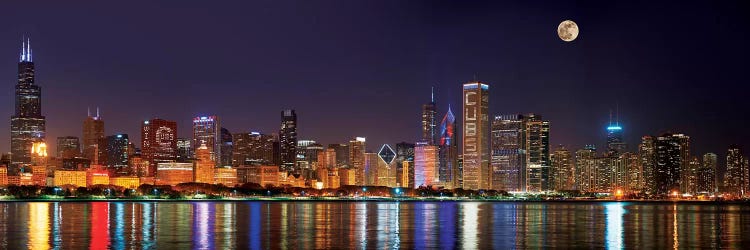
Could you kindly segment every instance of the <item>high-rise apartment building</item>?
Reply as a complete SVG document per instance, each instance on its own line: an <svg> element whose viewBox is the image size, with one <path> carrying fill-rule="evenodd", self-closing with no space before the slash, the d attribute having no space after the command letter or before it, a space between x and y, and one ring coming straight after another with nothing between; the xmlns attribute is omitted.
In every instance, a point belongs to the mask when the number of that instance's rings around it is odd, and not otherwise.
<svg viewBox="0 0 750 250"><path fill-rule="evenodd" d="M463 134L462 138L463 142L462 154L463 158L463 188L471 190L487 189L491 188L491 176L489 164L489 132L489 85L479 82L470 82L463 84L463 113L462 126Z"/></svg>
<svg viewBox="0 0 750 250"><path fill-rule="evenodd" d="M156 168L158 163L169 162L175 161L177 157L177 122L171 121L156 118L158 119L145 120L141 125L141 155L143 159L149 162L149 173L156 173Z"/></svg>
<svg viewBox="0 0 750 250"><path fill-rule="evenodd" d="M36 142L44 142L46 134L46 122L45 118L42 114L42 102L41 87L35 84L35 67L32 58L32 52L29 39L22 43L22 48L18 65L18 82L15 88L15 113L11 118L11 165L17 166L31 163L31 153L32 144Z"/></svg>
<svg viewBox="0 0 750 250"><path fill-rule="evenodd" d="M557 190L573 190L575 185L575 171L571 153L564 146L560 146L552 155L551 164L552 164L551 173L555 182L552 185L552 189Z"/></svg>
<svg viewBox="0 0 750 250"><path fill-rule="evenodd" d="M730 145L730 146L727 152L726 171L724 181L725 190L734 196L743 197L750 195L750 176L747 157L744 156L741 148L737 145Z"/></svg>
<svg viewBox="0 0 750 250"><path fill-rule="evenodd" d="M682 134L664 134L655 138L654 143L654 163L653 176L654 180L655 194L660 195L670 195L676 192L680 193L685 191L686 186L681 184L687 184L684 175L688 171L680 171L686 168L687 158L689 154L689 137Z"/></svg>
<svg viewBox="0 0 750 250"><path fill-rule="evenodd" d="M281 113L281 128L279 134L280 159L281 161L281 171L291 171L295 170L295 166L297 153L297 116L295 110L283 110Z"/></svg>
<svg viewBox="0 0 750 250"><path fill-rule="evenodd" d="M106 142L101 146L104 150L100 151L100 159L106 159L105 165L111 168L118 170L128 166L129 152L128 154L129 139L127 134L115 134L117 135L106 136L103 141Z"/></svg>
<svg viewBox="0 0 750 250"><path fill-rule="evenodd" d="M221 166L221 141L220 122L218 117L214 116L202 116L193 118L193 146L197 148L204 144L205 144L209 151L211 159L215 162L215 166Z"/></svg>

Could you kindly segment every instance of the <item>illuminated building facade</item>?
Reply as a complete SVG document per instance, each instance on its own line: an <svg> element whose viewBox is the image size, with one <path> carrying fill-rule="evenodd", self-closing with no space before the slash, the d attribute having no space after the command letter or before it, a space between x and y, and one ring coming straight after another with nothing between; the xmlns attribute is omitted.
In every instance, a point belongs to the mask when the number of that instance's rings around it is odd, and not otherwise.
<svg viewBox="0 0 750 250"><path fill-rule="evenodd" d="M750 180L748 180L749 174L748 159L744 156L740 147L736 145L730 145L730 146L727 152L726 171L724 179L725 190L732 195L742 197L749 195L750 188L749 184Z"/></svg>
<svg viewBox="0 0 750 250"><path fill-rule="evenodd" d="M209 148L205 144L201 144L195 151L196 156L194 176L193 181L200 183L214 183L214 170L215 162L211 158L211 152Z"/></svg>
<svg viewBox="0 0 750 250"><path fill-rule="evenodd" d="M682 134L664 134L655 138L654 143L654 163L653 176L654 180L655 194L660 195L669 195L675 192L685 191L684 185L680 185L683 177L681 169L685 169L682 162L687 162L685 152L689 152L688 145L689 137Z"/></svg>
<svg viewBox="0 0 750 250"><path fill-rule="evenodd" d="M365 153L365 161L363 174L364 178L363 186L378 186L378 170L380 167L380 160L377 153Z"/></svg>
<svg viewBox="0 0 750 250"><path fill-rule="evenodd" d="M416 187L437 185L439 181L437 178L438 156L438 147L434 145L430 145L426 142L417 142L414 151L414 164L415 176L414 183Z"/></svg>
<svg viewBox="0 0 750 250"><path fill-rule="evenodd" d="M290 171L295 170L296 157L297 153L297 118L295 110L283 110L281 113L281 128L279 134L279 143L281 166L280 165L282 171Z"/></svg>
<svg viewBox="0 0 750 250"><path fill-rule="evenodd" d="M186 183L194 181L193 177L194 173L193 163L185 163L167 162L157 164L157 170L155 183L158 185L170 185L174 186L181 183ZM209 177L213 178L213 170L212 168ZM212 181L208 183L213 183L213 179Z"/></svg>
<svg viewBox="0 0 750 250"><path fill-rule="evenodd" d="M193 118L193 146L197 148L204 144L209 150L211 159L216 167L220 165L221 147L220 143L221 139L219 118L215 116L202 116Z"/></svg>
<svg viewBox="0 0 750 250"><path fill-rule="evenodd" d="M593 145L588 145L582 149L580 149L575 153L575 157L576 189L583 192L595 192L597 188L597 180L596 176L598 163L597 164L596 150Z"/></svg>
<svg viewBox="0 0 750 250"><path fill-rule="evenodd" d="M141 154L144 160L148 161L150 165L150 169L149 172L154 172L158 163L175 161L177 154L177 122L160 119L152 119L143 122L141 128Z"/></svg>
<svg viewBox="0 0 750 250"><path fill-rule="evenodd" d="M462 154L463 158L463 188L471 190L487 189L491 187L489 160L490 156L489 151L489 117L488 113L489 105L489 85L479 82L471 82L463 85L463 119L462 123L463 131L463 150Z"/></svg>
<svg viewBox="0 0 750 250"><path fill-rule="evenodd" d="M639 160L641 167L643 171L644 187L643 187L646 193L652 194L656 193L656 184L654 175L656 167L655 156L655 142L654 137L650 136L643 136L640 143L638 148Z"/></svg>
<svg viewBox="0 0 750 250"><path fill-rule="evenodd" d="M86 179L87 175L86 171L59 170L54 171L54 185L60 187L69 185L76 187L86 187L87 183Z"/></svg>
<svg viewBox="0 0 750 250"><path fill-rule="evenodd" d="M299 140L297 147L297 166L302 169L311 169L318 161L318 153L324 150L323 145L319 144L313 140Z"/></svg>
<svg viewBox="0 0 750 250"><path fill-rule="evenodd" d="M274 145L275 139L273 135L268 135L257 132L253 132L249 133L237 133L233 134L233 156L232 165L236 166L247 165L268 165L274 163Z"/></svg>
<svg viewBox="0 0 750 250"><path fill-rule="evenodd" d="M100 164L98 159L99 151L104 150L99 148L99 141L105 137L105 131L104 122L99 115L99 109L97 108L96 116L92 116L89 111L87 116L83 123L82 140L82 149L83 157L89 159L94 164Z"/></svg>
<svg viewBox="0 0 750 250"><path fill-rule="evenodd" d="M575 185L575 170L573 162L571 152L564 147L565 146L561 146L553 153L551 161L552 165L552 174L554 177L553 190L573 190Z"/></svg>
<svg viewBox="0 0 750 250"><path fill-rule="evenodd" d="M56 153L57 158L68 159L82 156L81 155L81 151L79 138L74 136L65 136L63 137L57 137L57 155Z"/></svg>
<svg viewBox="0 0 750 250"><path fill-rule="evenodd" d="M109 173L107 170L99 168L93 168L86 170L86 182L87 187L91 187L95 185L106 185L110 184L110 180Z"/></svg>
<svg viewBox="0 0 750 250"><path fill-rule="evenodd" d="M366 185L365 176L365 162L366 138L362 137L356 137L355 140L350 141L349 146L349 156L350 168L355 170L355 185Z"/></svg>
<svg viewBox="0 0 750 250"><path fill-rule="evenodd" d="M448 110L440 123L438 144L439 150L438 155L439 159L438 176L439 181L447 188L453 188L457 187L458 166L457 167L458 149L456 134L456 119L449 105Z"/></svg>
<svg viewBox="0 0 750 250"><path fill-rule="evenodd" d="M0 165L0 186L6 186L9 184L8 179L8 167L5 165Z"/></svg>
<svg viewBox="0 0 750 250"><path fill-rule="evenodd" d="M40 165L30 166L31 170L32 180L32 185L41 186L46 186L47 170L47 166L43 165L39 166Z"/></svg>
<svg viewBox="0 0 750 250"><path fill-rule="evenodd" d="M525 129L522 115L500 115L494 117L492 122L491 141L492 188L496 190L513 191L525 191L525 163L524 132Z"/></svg>
<svg viewBox="0 0 750 250"><path fill-rule="evenodd" d="M395 160L396 156L395 152L388 144L384 144L377 153L378 157L377 174L377 186L397 187L397 169Z"/></svg>
<svg viewBox="0 0 750 250"><path fill-rule="evenodd" d="M110 184L112 185L133 189L138 188L140 185L140 180L138 177L132 176L121 176L119 177L111 177L110 180Z"/></svg>
<svg viewBox="0 0 750 250"><path fill-rule="evenodd" d="M551 177L549 169L551 164L550 160L549 137L549 133L550 125L549 121L544 121L540 115L534 114L528 114L523 116L524 129L523 134L523 147L525 159L524 163L525 169L525 185L526 191L533 192L547 191L551 190L551 185L554 181Z"/></svg>
<svg viewBox="0 0 750 250"><path fill-rule="evenodd" d="M251 166L252 169L248 175L248 182L252 183L256 183L264 187L269 185L274 186L278 186L280 177L279 174L279 166L269 166L265 165L263 166Z"/></svg>
<svg viewBox="0 0 750 250"><path fill-rule="evenodd" d="M703 155L701 168L699 168L696 174L696 192L699 194L715 194L718 190L717 183L718 185L717 176L717 160L718 158L716 154L712 153L707 153Z"/></svg>
<svg viewBox="0 0 750 250"><path fill-rule="evenodd" d="M216 184L220 184L229 187L233 187L238 184L237 172L237 169L236 169L229 167L220 167L222 168L218 168L214 169L214 183Z"/></svg>
<svg viewBox="0 0 750 250"><path fill-rule="evenodd" d="M332 169L336 168L337 164L336 159L337 155L335 149L331 148L328 148L324 150L319 152L318 154L316 167L319 169L323 168L326 169Z"/></svg>
<svg viewBox="0 0 750 250"><path fill-rule="evenodd" d="M42 104L41 87L35 84L35 67L32 58L32 52L29 40L22 42L22 48L18 65L18 82L15 88L15 113L11 118L11 140L12 166L16 166L31 163L31 156L29 150L34 142L44 142L46 134L46 122L45 118L42 114Z"/></svg>

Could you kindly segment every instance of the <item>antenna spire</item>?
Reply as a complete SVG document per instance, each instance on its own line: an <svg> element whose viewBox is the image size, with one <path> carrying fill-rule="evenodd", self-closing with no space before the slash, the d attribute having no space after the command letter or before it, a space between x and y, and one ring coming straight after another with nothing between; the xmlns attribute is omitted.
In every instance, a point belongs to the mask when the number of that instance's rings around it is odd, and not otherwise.
<svg viewBox="0 0 750 250"><path fill-rule="evenodd" d="M90 117L91 117L91 114L90 107L87 107L87 116Z"/></svg>
<svg viewBox="0 0 750 250"><path fill-rule="evenodd" d="M612 126L612 111L610 108L609 117L609 126Z"/></svg>
<svg viewBox="0 0 750 250"><path fill-rule="evenodd" d="M99 111L99 107L97 107L96 112L97 119L101 118L100 117Z"/></svg>
<svg viewBox="0 0 750 250"><path fill-rule="evenodd" d="M619 126L619 104L620 103L616 102L616 112L615 121L617 126Z"/></svg>
<svg viewBox="0 0 750 250"><path fill-rule="evenodd" d="M27 54L28 52L27 56L27 60L28 62L32 62L33 61L32 58L32 50L30 44L30 38L27 37L27 45L28 49Z"/></svg>
<svg viewBox="0 0 750 250"><path fill-rule="evenodd" d="M434 100L434 87L435 86L431 87L431 101L432 103L436 102Z"/></svg>

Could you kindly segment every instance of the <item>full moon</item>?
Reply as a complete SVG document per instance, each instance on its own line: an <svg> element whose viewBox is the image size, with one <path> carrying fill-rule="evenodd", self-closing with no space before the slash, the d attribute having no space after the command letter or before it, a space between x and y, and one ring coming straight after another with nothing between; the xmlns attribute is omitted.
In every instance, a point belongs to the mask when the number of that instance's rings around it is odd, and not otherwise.
<svg viewBox="0 0 750 250"><path fill-rule="evenodd" d="M577 25L574 21L570 20L565 20L559 24L557 31L559 36L563 41L570 42L576 39L579 33L579 29Z"/></svg>

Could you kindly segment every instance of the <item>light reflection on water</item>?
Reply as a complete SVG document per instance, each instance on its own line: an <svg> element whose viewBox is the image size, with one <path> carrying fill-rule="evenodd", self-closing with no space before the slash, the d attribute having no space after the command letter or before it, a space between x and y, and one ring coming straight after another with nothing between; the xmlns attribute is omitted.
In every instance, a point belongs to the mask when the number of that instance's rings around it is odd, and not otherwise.
<svg viewBox="0 0 750 250"><path fill-rule="evenodd" d="M669 248L741 248L750 244L750 208L740 205L611 202L605 203L571 202L565 203L445 202L254 202L0 202L0 249L83 249L88 248L137 249L170 248L189 249L339 248L395 248L494 249L556 247L625 249L630 248L664 249Z"/></svg>

